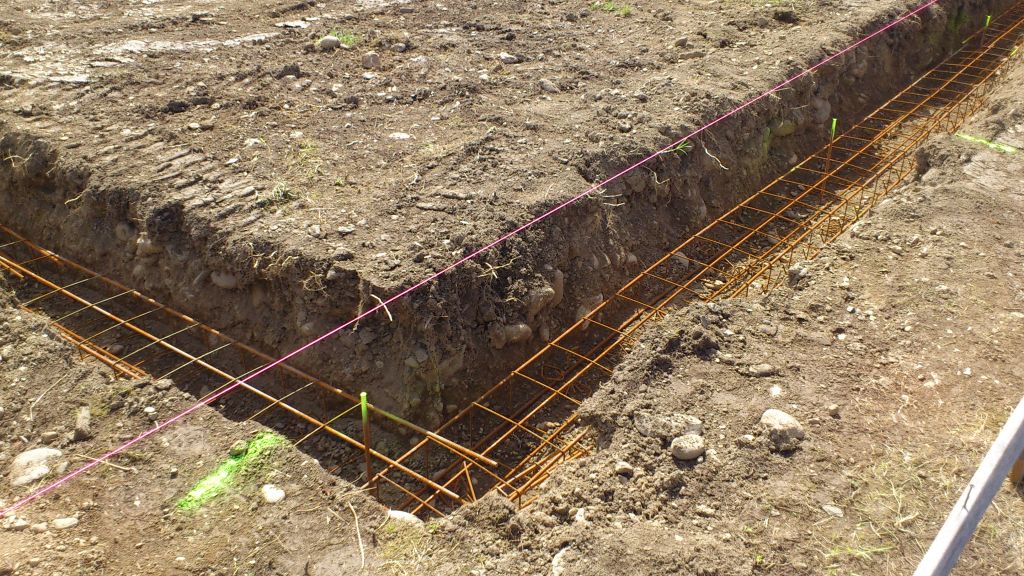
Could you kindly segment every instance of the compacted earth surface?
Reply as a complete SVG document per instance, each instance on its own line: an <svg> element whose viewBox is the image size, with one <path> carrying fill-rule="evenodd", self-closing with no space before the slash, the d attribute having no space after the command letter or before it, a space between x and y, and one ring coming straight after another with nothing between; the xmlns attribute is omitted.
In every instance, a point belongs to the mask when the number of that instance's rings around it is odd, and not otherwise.
<svg viewBox="0 0 1024 576"><path fill-rule="evenodd" d="M14 0L0 5L0 178L1 220L29 237L271 353L287 351L468 253L877 29L917 4L909 1L700 1L356 2L328 0L47 2ZM944 0L654 162L398 303L361 323L362 336L341 335L295 361L338 386L370 386L378 403L432 427L451 415L468 391L480 391L676 242L823 142L832 116L849 123L945 55L1010 0Z"/></svg>
<svg viewBox="0 0 1024 576"><path fill-rule="evenodd" d="M918 154L919 172L816 259L800 265L791 285L766 295L680 309L647 326L618 369L581 408L582 421L594 428L592 455L559 466L531 506L519 511L494 493L446 517L417 521L388 512L363 491L327 473L315 460L253 423L233 421L205 408L0 520L0 574L431 574L557 575L610 574L904 574L911 571L1024 389L1024 235L1024 151L1024 66L1005 73L989 104L960 132L1004 145L1002 149L947 134L929 139ZM692 81L710 91L751 89L750 77L801 45L901 3L826 2L597 4L562 2L493 6L484 4L252 3L243 12L225 3L141 2L111 7L80 3L6 5L0 13L0 30L10 89L2 105L6 126L22 132L38 121L83 154L100 154L84 142L137 130L213 158L225 181L252 181L248 208L222 216L237 236L324 251L321 235L344 238L355 262L381 251L378 237L442 240L429 226L453 230L449 217L486 241L503 217L522 217L553 183L565 190L588 180L558 158L576 138L620 150L646 146L644 105L660 102L653 86L666 62L736 62ZM196 400L170 383L119 379L71 349L44 318L25 312L0 284L0 505L6 506L193 404ZM1004 484L956 569L961 574L1024 574L1024 498L1020 489ZM137 185L145 152L118 152L98 197ZM488 226L449 206L493 198L492 215ZM487 195L449 197L408 190L454 190L447 178L464 178ZM588 93L631 101L624 114L591 111ZM391 254L400 265L374 274L412 274L414 258ZM324 50L320 39L330 31L353 47ZM527 180L514 202L493 190ZM685 19L698 6L727 18ZM38 191L55 211L72 197L55 200ZM471 144L466 122L480 132ZM438 265L452 258L437 248ZM93 120L107 128L89 134Z"/></svg>

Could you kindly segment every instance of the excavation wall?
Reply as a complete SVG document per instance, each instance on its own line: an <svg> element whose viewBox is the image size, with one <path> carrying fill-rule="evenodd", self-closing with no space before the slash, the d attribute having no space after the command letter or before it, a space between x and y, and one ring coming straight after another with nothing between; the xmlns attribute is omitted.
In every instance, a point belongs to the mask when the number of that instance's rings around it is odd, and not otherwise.
<svg viewBox="0 0 1024 576"><path fill-rule="evenodd" d="M346 331L296 359L295 363L341 387L369 391L376 403L412 417L429 428L453 413L465 398L494 382L545 340L557 334L657 256L825 142L830 119L853 120L879 104L914 77L949 54L987 16L1012 4L1007 1L947 1L795 82L696 138L690 147L662 155L595 195L557 213L474 263L453 272ZM39 129L31 121L9 118L0 129L0 221L33 239L271 353L285 352L361 312L400 288L353 262L345 251L302 250L290 242L279 243L222 226L225 219L242 217L237 208L218 217L218 199L188 192L213 169L201 159L190 165L181 160L203 155L200 150L167 151L158 147L159 131L128 131L113 163L89 142L62 142L58 128ZM792 56L786 71L769 82L738 85L732 94L681 94L681 120L658 118L662 142L672 141L830 53L823 50ZM652 143L640 141L630 148L584 153L565 161L587 182L596 182L650 153ZM142 181L124 174L158 148L175 177ZM529 205L529 212L541 213L581 187ZM889 12L849 34L849 39L873 31L893 16ZM462 243L459 254L467 254L486 238ZM253 192L243 187L230 192L237 199ZM139 166L138 171L157 170L160 166Z"/></svg>

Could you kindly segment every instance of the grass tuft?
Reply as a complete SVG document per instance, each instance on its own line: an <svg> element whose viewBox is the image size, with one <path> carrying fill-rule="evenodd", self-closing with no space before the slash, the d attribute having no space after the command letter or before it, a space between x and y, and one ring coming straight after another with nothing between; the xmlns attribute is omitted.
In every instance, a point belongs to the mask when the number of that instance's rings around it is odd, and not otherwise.
<svg viewBox="0 0 1024 576"><path fill-rule="evenodd" d="M615 2L610 0L605 0L607 1L596 2L591 6L596 10L613 13L621 17L628 17L633 14L634 8L628 4Z"/></svg>

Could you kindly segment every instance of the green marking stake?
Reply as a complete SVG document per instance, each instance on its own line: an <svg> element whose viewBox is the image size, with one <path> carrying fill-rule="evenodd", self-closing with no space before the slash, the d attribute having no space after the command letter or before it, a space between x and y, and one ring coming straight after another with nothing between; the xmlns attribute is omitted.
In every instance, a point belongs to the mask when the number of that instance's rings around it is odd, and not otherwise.
<svg viewBox="0 0 1024 576"><path fill-rule="evenodd" d="M956 136L966 141L977 144L983 145L993 150L1006 154L1014 154L1020 150L1012 146L1005 144L994 142L981 138L958 132L957 131Z"/></svg>
<svg viewBox="0 0 1024 576"><path fill-rule="evenodd" d="M836 133L837 129L837 118L833 118L832 120L830 132L831 136L831 139L834 140L835 138Z"/></svg>
<svg viewBox="0 0 1024 576"><path fill-rule="evenodd" d="M991 20L992 16L990 15L989 14L986 18L985 26L986 28L989 27Z"/></svg>
<svg viewBox="0 0 1024 576"><path fill-rule="evenodd" d="M366 469L366 475L367 481L378 495L376 484L373 480L374 476L372 462L372 456L370 450L370 431L368 405L366 392L360 392L360 405L362 421L363 437L364 453Z"/></svg>

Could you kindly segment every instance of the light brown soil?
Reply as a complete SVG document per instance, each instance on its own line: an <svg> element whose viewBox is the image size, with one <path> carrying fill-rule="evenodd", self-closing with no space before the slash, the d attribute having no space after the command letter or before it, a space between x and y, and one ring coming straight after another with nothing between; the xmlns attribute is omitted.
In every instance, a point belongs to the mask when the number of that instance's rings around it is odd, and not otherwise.
<svg viewBox="0 0 1024 576"><path fill-rule="evenodd" d="M228 447L257 429L205 411L148 443L19 512L31 524L76 515L81 523L67 530L0 530L0 574L361 574L360 537L365 548L367 573L384 574L871 574L909 573L1021 392L1024 315L1024 246L1019 227L1024 215L1024 155L1006 155L947 136L928 142L919 180L899 190L814 263L800 286L762 297L677 312L647 331L615 376L584 407L583 416L601 432L596 455L560 467L534 506L518 512L492 497L421 529L383 521L385 511L350 486L336 481L300 452L286 448L275 452L250 476L194 516L173 511L173 502L227 455ZM180 391L131 386L79 358L49 333L44 320L14 311L12 302L0 301L0 472L19 452L42 445L42 433L51 432L73 466L148 427L142 408L153 405L164 418L193 401ZM957 568L960 574L1024 574L1024 498L1006 485ZM1023 67L1016 68L986 110L962 131L1024 148ZM638 413L659 416L688 413L702 419L709 452L704 462L680 466L661 442L637 431ZM783 409L802 421L808 436L792 454L773 453L759 433L758 418L767 407ZM94 437L84 442L67 441L77 406L94 405ZM697 332L716 340L720 351L711 357L694 355L689 344ZM288 497L277 505L263 503L258 488L268 480L283 487ZM778 376L748 378L743 367L766 362L780 369ZM0 478L0 500L8 504L25 493ZM636 470L631 480L614 474L614 464L623 459ZM111 401L123 395L123 407L111 410Z"/></svg>

